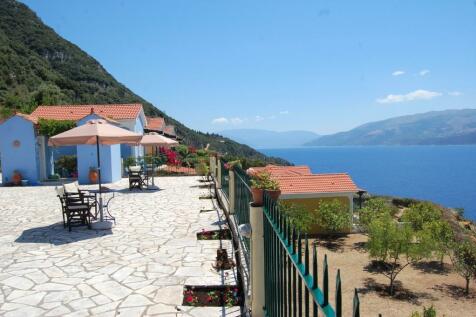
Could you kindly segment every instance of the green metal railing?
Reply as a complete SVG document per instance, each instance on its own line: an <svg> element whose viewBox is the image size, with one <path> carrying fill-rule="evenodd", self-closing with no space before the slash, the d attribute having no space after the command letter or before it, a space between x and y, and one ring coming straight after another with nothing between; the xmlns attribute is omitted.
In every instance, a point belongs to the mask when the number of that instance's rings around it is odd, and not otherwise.
<svg viewBox="0 0 476 317"><path fill-rule="evenodd" d="M222 160L220 160L221 168L221 189L225 194L227 198L228 200L229 198L229 171L226 167L225 169L225 162Z"/></svg>
<svg viewBox="0 0 476 317"><path fill-rule="evenodd" d="M303 240L301 235L280 212L277 204L265 193L264 202L264 209L263 225L264 229L265 275L265 310L266 316L274 317L289 316L318 316L319 312L325 317L342 317L342 295L340 270L337 271L335 293L335 303L334 308L329 302L329 282L327 257L325 254L323 262L322 289L318 285L318 272L317 249L315 244L312 245L312 259L310 259L310 248L307 236ZM360 305L357 290L355 290L352 317L360 317L359 309Z"/></svg>
<svg viewBox="0 0 476 317"><path fill-rule="evenodd" d="M252 201L250 185L249 184L249 177L242 169L238 167L234 167L233 171L235 176L234 179L235 196L234 205L234 212L233 216L237 225L248 224L250 223L250 202ZM246 237L239 236L240 240L243 242L245 250L244 251L246 261L249 266L250 239Z"/></svg>

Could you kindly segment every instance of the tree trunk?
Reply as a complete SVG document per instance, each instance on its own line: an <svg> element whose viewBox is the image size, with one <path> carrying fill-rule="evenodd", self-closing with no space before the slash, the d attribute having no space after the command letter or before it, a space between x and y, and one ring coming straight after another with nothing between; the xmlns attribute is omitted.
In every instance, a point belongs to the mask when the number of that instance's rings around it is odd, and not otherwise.
<svg viewBox="0 0 476 317"><path fill-rule="evenodd" d="M392 296L394 295L394 277L391 277L390 280L389 295Z"/></svg>
<svg viewBox="0 0 476 317"><path fill-rule="evenodd" d="M469 288L470 278L466 278L466 285L465 294L468 295L469 295Z"/></svg>

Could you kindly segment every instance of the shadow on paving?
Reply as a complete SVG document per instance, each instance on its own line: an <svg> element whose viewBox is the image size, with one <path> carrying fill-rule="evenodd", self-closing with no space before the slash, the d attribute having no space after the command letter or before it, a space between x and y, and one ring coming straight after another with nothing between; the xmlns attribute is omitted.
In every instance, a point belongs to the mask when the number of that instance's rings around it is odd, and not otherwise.
<svg viewBox="0 0 476 317"><path fill-rule="evenodd" d="M49 243L55 245L63 245L76 242L100 237L112 234L112 230L91 230L86 227L88 226L77 227L73 227L70 233L67 228L64 228L63 223L59 222L51 225L24 230L20 236L14 241L18 243Z"/></svg>

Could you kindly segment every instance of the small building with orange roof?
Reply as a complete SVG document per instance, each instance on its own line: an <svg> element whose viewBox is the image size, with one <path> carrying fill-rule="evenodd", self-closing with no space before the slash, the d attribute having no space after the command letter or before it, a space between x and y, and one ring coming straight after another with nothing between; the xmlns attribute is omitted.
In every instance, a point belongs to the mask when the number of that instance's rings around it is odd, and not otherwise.
<svg viewBox="0 0 476 317"><path fill-rule="evenodd" d="M270 174L271 178L278 182L281 192L279 200L283 202L295 204L303 207L311 213L316 213L316 210L321 202L327 200L337 200L349 210L349 216L351 219L353 212L353 203L354 195L360 191L358 187L347 173L313 174L308 166L281 166L269 165L264 167L254 167L249 171L252 173L266 172ZM322 231L317 224L311 226L310 233L318 233Z"/></svg>

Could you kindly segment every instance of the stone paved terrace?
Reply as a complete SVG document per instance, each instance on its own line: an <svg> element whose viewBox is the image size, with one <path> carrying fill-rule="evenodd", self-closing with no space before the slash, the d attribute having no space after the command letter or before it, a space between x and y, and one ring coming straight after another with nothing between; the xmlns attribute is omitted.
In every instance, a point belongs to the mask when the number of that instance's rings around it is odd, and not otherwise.
<svg viewBox="0 0 476 317"><path fill-rule="evenodd" d="M144 316L239 316L239 308L195 308L181 305L183 284L200 285L236 284L234 271L217 272L212 267L220 241L197 241L196 233L204 229L218 228L223 222L221 212L215 211L200 213L200 209L213 209L213 200L199 199L199 196L209 194L208 189L200 187L199 177L161 177L156 179L161 191L122 191L111 203L111 208L118 221L112 231L96 231L81 227L73 228L72 233L63 228L59 201L52 186L28 187L0 187L0 316ZM128 184L126 179L112 186L124 189ZM226 245L231 255L231 242Z"/></svg>

